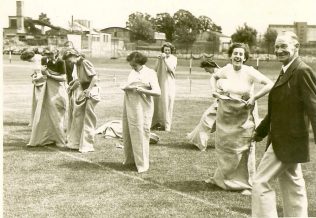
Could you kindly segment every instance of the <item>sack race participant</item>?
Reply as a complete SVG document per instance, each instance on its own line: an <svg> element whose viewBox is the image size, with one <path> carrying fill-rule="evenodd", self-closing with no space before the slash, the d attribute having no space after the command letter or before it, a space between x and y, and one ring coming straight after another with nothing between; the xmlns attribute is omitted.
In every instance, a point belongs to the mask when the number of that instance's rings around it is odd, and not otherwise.
<svg viewBox="0 0 316 218"><path fill-rule="evenodd" d="M212 87L218 89L213 91L213 96L218 98L218 105L216 119L215 146L217 165L218 166L210 182L226 190L242 191L242 194L247 195L251 194L253 176L255 171L255 153L254 142L252 142L252 136L254 132L256 123L258 122L258 112L256 108L256 100L267 94L274 84L268 78L252 67L243 64L249 58L249 50L247 45L240 43L235 43L229 48L228 53L231 60L231 63L217 71L211 79ZM255 83L264 85L257 93L254 93L254 85Z"/></svg>
<svg viewBox="0 0 316 218"><path fill-rule="evenodd" d="M45 80L43 76L41 71L42 67L41 64L42 56L43 55L39 54L38 49L35 49L31 51L25 51L20 55L21 60L26 61L33 63L32 70L33 71L31 75L33 86L32 101L31 116L29 124L29 126L32 126L33 121L36 107L40 93L45 82Z"/></svg>
<svg viewBox="0 0 316 218"><path fill-rule="evenodd" d="M91 62L82 57L75 49L71 49L66 51L64 55L65 60L75 64L77 75L73 75L73 81L69 83L68 92L70 96L71 94L70 100L71 99L73 108L72 119L69 119L70 123L70 129L68 135L68 140L67 147L71 149L78 150L83 153L88 152L94 151L95 135L96 126L97 122L97 118L95 112L95 108L97 104L100 100L100 89L97 85L97 74Z"/></svg>
<svg viewBox="0 0 316 218"><path fill-rule="evenodd" d="M39 92L36 106L34 112L34 117L32 125L32 129L31 138L27 146L34 146L51 144L55 143L55 146L64 147L66 142L65 125L64 126L66 108L67 98L65 83L66 78L65 77L66 70L64 61L58 58L58 50L54 49L46 49L44 52L45 57L41 60L42 64L43 84Z"/></svg>
<svg viewBox="0 0 316 218"><path fill-rule="evenodd" d="M133 70L130 73L128 77L127 85L123 87L125 93L124 97L123 112L123 141L125 157L124 165L132 164L136 166L139 173L146 172L149 168L149 152L150 130L154 107L153 96L160 96L160 88L158 82L157 76L155 71L145 66L147 59L144 55L138 52L133 52L126 58Z"/></svg>
<svg viewBox="0 0 316 218"><path fill-rule="evenodd" d="M215 101L203 114L198 125L191 132L187 134L187 138L189 141L191 143L198 147L201 151L205 151L212 133L214 133L216 124L215 120L216 120L217 101ZM219 67L213 60L209 59L207 60L202 62L200 67L205 69L204 70L212 75Z"/></svg>
<svg viewBox="0 0 316 218"><path fill-rule="evenodd" d="M177 64L177 58L173 54L175 50L174 46L170 43L166 43L161 47L162 54L158 56L158 58L155 69L156 70L160 88L161 90L161 95L158 97L154 97L154 113L152 123L152 130L171 131L171 128L173 113L174 104L176 88L175 79L175 72Z"/></svg>

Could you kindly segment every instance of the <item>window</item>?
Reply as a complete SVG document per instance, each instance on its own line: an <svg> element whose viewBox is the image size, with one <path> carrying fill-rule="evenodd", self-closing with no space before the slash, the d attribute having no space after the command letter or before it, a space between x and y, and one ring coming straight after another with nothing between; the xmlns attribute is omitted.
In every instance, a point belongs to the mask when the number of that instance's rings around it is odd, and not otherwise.
<svg viewBox="0 0 316 218"><path fill-rule="evenodd" d="M10 23L9 24L10 28L17 28L17 20L15 19L10 19Z"/></svg>
<svg viewBox="0 0 316 218"><path fill-rule="evenodd" d="M116 30L113 34L114 37L117 37L117 33Z"/></svg>
<svg viewBox="0 0 316 218"><path fill-rule="evenodd" d="M92 36L92 41L96 41L96 42L100 41L100 38L97 36Z"/></svg>

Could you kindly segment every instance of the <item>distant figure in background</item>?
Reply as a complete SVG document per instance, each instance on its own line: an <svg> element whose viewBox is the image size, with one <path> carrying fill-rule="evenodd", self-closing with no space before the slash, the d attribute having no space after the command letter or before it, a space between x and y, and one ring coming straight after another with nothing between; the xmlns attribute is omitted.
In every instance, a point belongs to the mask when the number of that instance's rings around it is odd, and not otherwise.
<svg viewBox="0 0 316 218"><path fill-rule="evenodd" d="M39 54L38 49L34 49L33 51L27 50L29 51L24 51L21 55L21 60L27 61L33 63L32 71L33 71L31 75L32 79L33 86L32 103L31 116L29 126L32 126L33 121L36 107L40 93L45 82L45 79L42 74L41 69L41 65L42 55Z"/></svg>
<svg viewBox="0 0 316 218"><path fill-rule="evenodd" d="M77 79L77 70L75 64L71 62L65 58L66 51L69 51L70 49L74 49L73 43L70 41L68 41L64 43L64 47L62 49L60 53L60 57L64 60L65 60L66 70L66 74L67 82L68 86L73 86L73 88L71 92L70 89L66 89L68 90L68 99L67 118L67 132L70 132L70 130L73 118L73 111L78 89L76 89L79 85L80 84L78 80Z"/></svg>
<svg viewBox="0 0 316 218"><path fill-rule="evenodd" d="M55 145L60 147L64 147L66 140L65 130L64 125L64 121L65 117L67 96L65 84L66 78L66 70L64 61L58 57L58 50L54 49L47 49L43 52L46 57L42 58L42 74L44 75L45 81L41 91L39 95L38 100L35 111L32 128L31 138L28 146L46 145L55 143Z"/></svg>
<svg viewBox="0 0 316 218"><path fill-rule="evenodd" d="M264 119L257 128L254 135L254 141L260 141L268 135L267 148L259 165L254 180L252 199L252 217L278 217L276 198L276 194L271 185L272 181L278 178L283 204L283 217L308 217L308 205L304 178L302 172L301 163L310 162L309 145L309 128L311 123L314 135L314 140L316 143L316 74L311 67L305 64L299 57L299 45L298 37L292 32L286 31L278 34L275 43L275 53L278 61L283 64L278 78L269 95L268 102L268 113ZM315 197L315 193L311 193L311 197Z"/></svg>
<svg viewBox="0 0 316 218"><path fill-rule="evenodd" d="M177 65L177 58L173 55L175 51L175 47L171 43L167 42L162 46L161 51L162 53L158 57L155 69L158 79L161 91L161 95L158 97L154 97L155 106L153 119L152 124L152 130L171 131L171 128L173 113L174 104L176 88L175 85L175 72Z"/></svg>
<svg viewBox="0 0 316 218"><path fill-rule="evenodd" d="M191 133L188 133L187 138L190 142L197 146L201 151L205 151L207 147L210 136L215 130L216 111L217 107L217 102L215 101L203 114L198 125L197 125ZM209 59L202 62L201 63L201 68L204 68L205 71L211 74L211 78L214 72L216 72L219 67L213 60Z"/></svg>
<svg viewBox="0 0 316 218"><path fill-rule="evenodd" d="M71 100L73 100L73 110L72 119L70 125L70 129L68 133L68 141L67 146L68 148L78 150L83 153L88 152L94 151L95 135L96 126L97 122L97 118L95 112L95 108L97 104L100 100L100 89L97 85L97 73L94 67L91 62L82 57L75 49L70 49L65 52L64 57L65 60L75 64L76 70L77 75L74 74L74 80L70 83L67 91L69 95L72 95Z"/></svg>
<svg viewBox="0 0 316 218"><path fill-rule="evenodd" d="M213 96L218 98L218 106L216 114L215 151L216 151L217 167L213 177L210 182L226 190L242 191L242 194L247 195L251 194L253 176L255 171L255 145L252 141L252 136L259 118L256 106L256 101L269 92L273 85L272 81L255 69L244 64L249 57L249 50L248 46L242 43L233 43L227 52L232 63L225 66L216 72L211 79L211 87L213 90ZM254 92L254 84L262 84L263 86L259 91Z"/></svg>
<svg viewBox="0 0 316 218"><path fill-rule="evenodd" d="M76 64L74 64L69 61L65 61L66 67L67 83L68 85L73 79L73 74L72 76L74 69L74 65ZM66 51L70 49L74 49L73 43L70 41L68 41L64 43L64 47L62 49L60 53L60 57L64 60L65 60L64 56Z"/></svg>
<svg viewBox="0 0 316 218"><path fill-rule="evenodd" d="M153 96L159 96L161 92L160 90L156 72L144 65L147 61L147 57L139 52L133 52L126 58L133 70L129 73L127 84L123 89L125 93L124 97L123 114L123 141L125 157L124 165L135 164L139 173L146 172L149 168L149 152L150 130L154 108Z"/></svg>

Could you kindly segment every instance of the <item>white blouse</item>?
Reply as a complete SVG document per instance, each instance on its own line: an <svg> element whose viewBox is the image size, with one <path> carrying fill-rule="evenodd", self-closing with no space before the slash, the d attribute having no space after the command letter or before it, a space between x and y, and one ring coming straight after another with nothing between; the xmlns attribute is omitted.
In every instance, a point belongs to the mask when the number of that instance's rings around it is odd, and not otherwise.
<svg viewBox="0 0 316 218"><path fill-rule="evenodd" d="M147 66L143 65L141 70L139 72L134 70L131 71L128 77L128 79L127 83L130 84L136 82L141 82L145 84L149 84L152 88L152 90L160 90L160 86L159 85L157 76L156 72L152 69L148 68Z"/></svg>
<svg viewBox="0 0 316 218"><path fill-rule="evenodd" d="M218 78L218 87L222 89L227 92L238 94L250 93L252 91L254 83L260 83L265 80L265 76L253 67L245 65L242 65L242 67L239 71L235 71L232 64L227 64L227 65L220 69L214 74L215 78Z"/></svg>

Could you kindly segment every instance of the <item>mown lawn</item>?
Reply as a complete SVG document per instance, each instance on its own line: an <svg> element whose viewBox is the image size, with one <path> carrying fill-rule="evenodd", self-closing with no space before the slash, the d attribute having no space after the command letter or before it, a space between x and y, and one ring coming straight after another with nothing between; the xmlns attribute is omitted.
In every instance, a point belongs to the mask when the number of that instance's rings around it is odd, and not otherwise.
<svg viewBox="0 0 316 218"><path fill-rule="evenodd" d="M198 61L194 62L192 87L191 94L189 88L188 74L186 62L180 64L177 80L177 97L175 105L173 129L171 133L157 132L162 140L156 145L152 145L150 149L151 160L149 173L139 174L134 169L122 167L123 149L116 148L116 144L122 142L112 139L106 139L98 134L95 153L84 154L66 151L52 147L26 148L30 133L28 125L30 114L32 86L30 80L30 69L22 66L20 61L15 61L10 65L5 59L4 77L4 217L175 217L240 217L249 216L251 211L251 199L236 192L228 192L203 182L213 174L216 167L215 153L212 148L203 153L186 141L185 136L198 122L203 112L211 104L212 100L209 96L208 75L202 72L198 67ZM110 120L121 118L123 94L119 88L120 83L126 79L129 67L124 60L101 61L96 59L96 68L108 67L112 69L99 69L102 91L102 102L97 106L98 126ZM309 200L309 216L316 216L316 189L315 185L316 175L316 156L312 155L311 162L303 165L304 172ZM270 62L262 66L262 71L272 78L276 77L280 64ZM257 164L264 153L265 142L257 144ZM266 113L266 98L259 100L259 109L262 116ZM316 145L311 143L311 155L316 153ZM117 84L113 83L113 74L117 79ZM280 209L280 215L282 215L280 198L278 198ZM150 60L149 67L154 63Z"/></svg>

